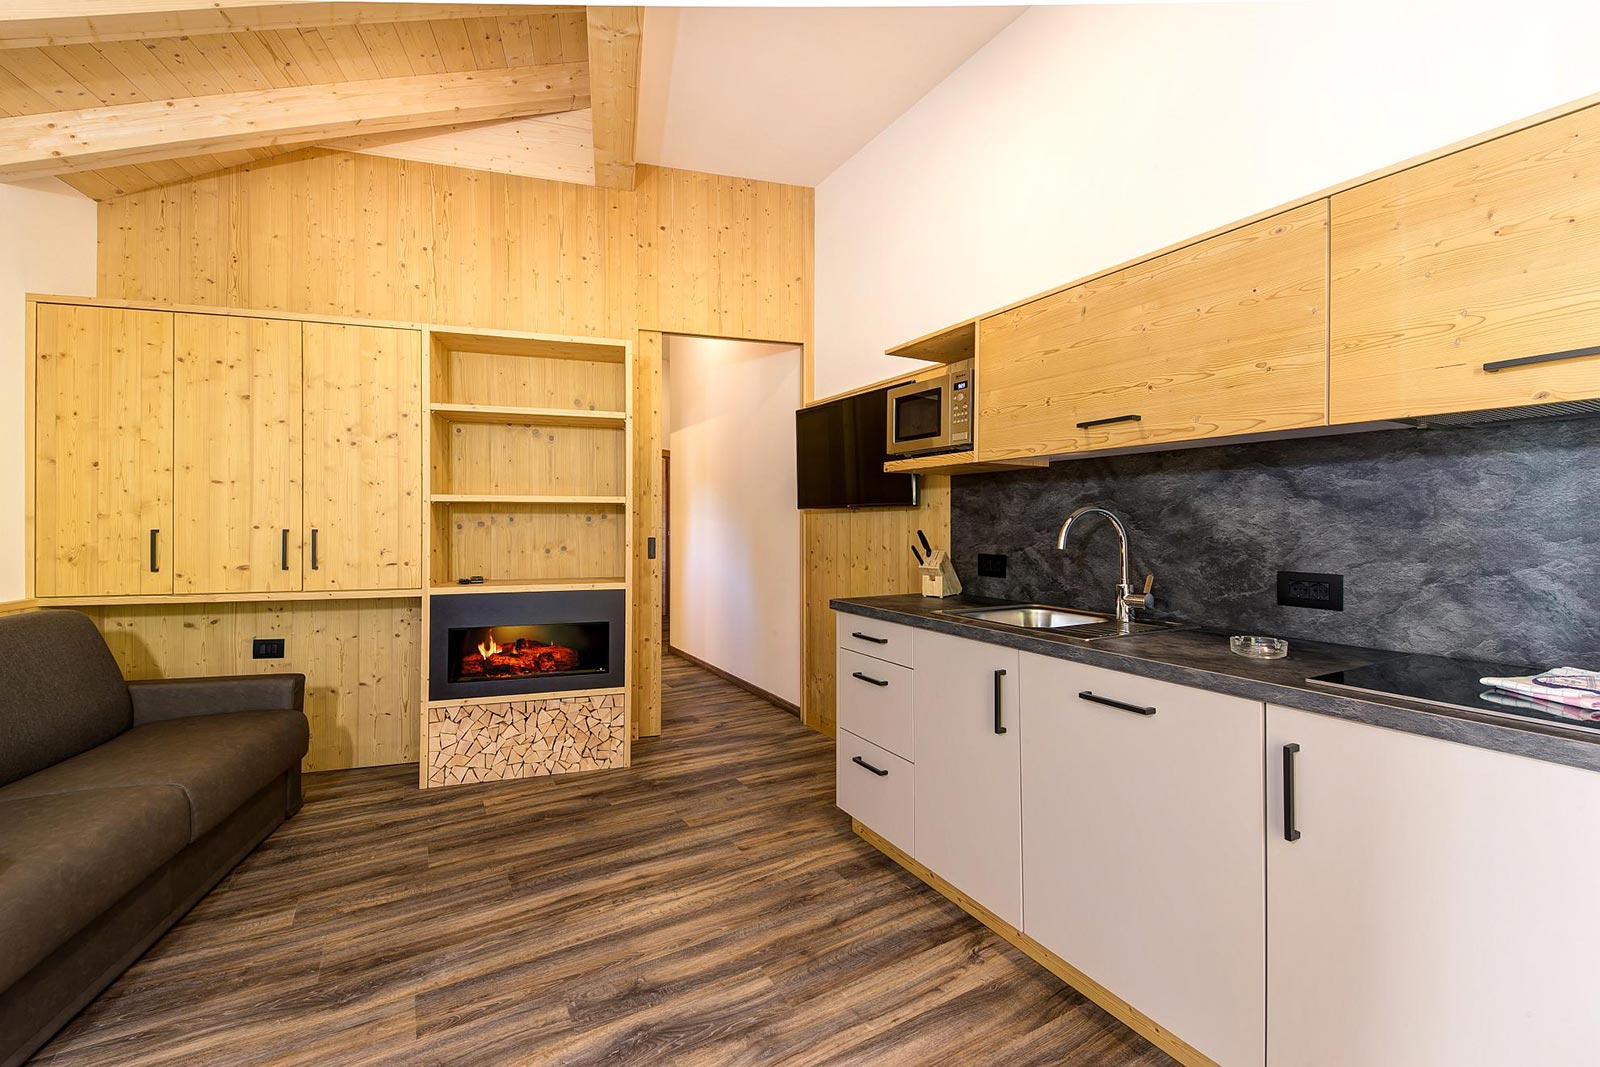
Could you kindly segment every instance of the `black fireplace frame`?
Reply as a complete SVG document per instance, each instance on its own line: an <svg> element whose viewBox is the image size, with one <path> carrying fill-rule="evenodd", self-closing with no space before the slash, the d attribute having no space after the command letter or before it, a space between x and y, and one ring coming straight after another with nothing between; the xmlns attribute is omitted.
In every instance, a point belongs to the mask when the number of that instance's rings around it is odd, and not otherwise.
<svg viewBox="0 0 1600 1067"><path fill-rule="evenodd" d="M605 589L436 595L429 597L429 701L441 701L526 694L530 696L622 688L627 684L626 590ZM511 678L450 682L448 666L449 633L451 629L591 622L608 622L607 670L599 672L521 676Z"/></svg>

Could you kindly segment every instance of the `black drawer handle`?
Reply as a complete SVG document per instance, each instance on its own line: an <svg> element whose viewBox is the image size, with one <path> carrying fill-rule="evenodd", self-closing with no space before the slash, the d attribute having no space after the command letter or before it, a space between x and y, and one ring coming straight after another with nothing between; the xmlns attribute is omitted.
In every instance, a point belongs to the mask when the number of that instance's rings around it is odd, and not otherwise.
<svg viewBox="0 0 1600 1067"><path fill-rule="evenodd" d="M159 529L151 529L149 533L149 568L152 573L159 573L158 548L158 541Z"/></svg>
<svg viewBox="0 0 1600 1067"><path fill-rule="evenodd" d="M1296 826L1294 784L1294 757L1301 747L1297 742L1283 745L1283 797L1284 839L1290 843L1300 840L1301 834Z"/></svg>
<svg viewBox="0 0 1600 1067"><path fill-rule="evenodd" d="M1598 346L1490 362L1483 364L1483 371L1491 373L1511 368L1584 357L1600 354L1600 346Z"/></svg>
<svg viewBox="0 0 1600 1067"><path fill-rule="evenodd" d="M852 762L861 767L880 777L888 776L889 772L887 769L882 769L872 765L859 756L852 757Z"/></svg>
<svg viewBox="0 0 1600 1067"><path fill-rule="evenodd" d="M852 677L876 686L882 687L886 687L890 684L887 680L883 680L871 677L861 672L853 672Z"/></svg>
<svg viewBox="0 0 1600 1067"><path fill-rule="evenodd" d="M993 707L994 717L993 729L995 734L1007 734L1007 729L1002 723L1003 679L1008 672L1003 669L996 669L994 673L994 703Z"/></svg>
<svg viewBox="0 0 1600 1067"><path fill-rule="evenodd" d="M859 632L852 632L851 636L858 639L881 645L885 645L889 643L888 639L876 637Z"/></svg>
<svg viewBox="0 0 1600 1067"><path fill-rule="evenodd" d="M1076 424L1078 428L1085 429L1105 425L1127 422L1142 422L1142 416L1135 414L1117 416L1080 422Z"/></svg>
<svg viewBox="0 0 1600 1067"><path fill-rule="evenodd" d="M284 528L281 532L281 569L285 571L289 570L289 537L290 531Z"/></svg>
<svg viewBox="0 0 1600 1067"><path fill-rule="evenodd" d="M1078 694L1080 699L1144 716L1153 716L1157 711L1156 707L1140 706L1097 695L1090 691L1083 691Z"/></svg>
<svg viewBox="0 0 1600 1067"><path fill-rule="evenodd" d="M310 565L312 570L319 570L318 537L319 533L318 529L314 528L311 531L311 547L310 545L311 558Z"/></svg>

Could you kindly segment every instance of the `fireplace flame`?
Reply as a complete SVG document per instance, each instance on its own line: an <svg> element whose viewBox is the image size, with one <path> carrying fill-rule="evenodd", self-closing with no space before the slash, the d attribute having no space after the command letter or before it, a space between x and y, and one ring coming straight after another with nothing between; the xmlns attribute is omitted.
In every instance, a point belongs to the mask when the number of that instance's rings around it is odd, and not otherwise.
<svg viewBox="0 0 1600 1067"><path fill-rule="evenodd" d="M487 639L487 643L478 643L477 647L481 657L486 661L492 656L502 651L502 647L497 644L494 639L492 630L490 630Z"/></svg>

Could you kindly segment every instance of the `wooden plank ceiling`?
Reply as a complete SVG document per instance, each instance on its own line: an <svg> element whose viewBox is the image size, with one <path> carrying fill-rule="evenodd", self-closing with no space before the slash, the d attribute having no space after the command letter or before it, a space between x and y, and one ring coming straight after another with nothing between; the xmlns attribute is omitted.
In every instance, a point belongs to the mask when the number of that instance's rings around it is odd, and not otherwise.
<svg viewBox="0 0 1600 1067"><path fill-rule="evenodd" d="M618 188L631 188L640 30L638 9L490 5L296 2L245 0L58 0L54 3L8 4L0 14L0 182L54 174L93 198L102 200L317 145Z"/></svg>

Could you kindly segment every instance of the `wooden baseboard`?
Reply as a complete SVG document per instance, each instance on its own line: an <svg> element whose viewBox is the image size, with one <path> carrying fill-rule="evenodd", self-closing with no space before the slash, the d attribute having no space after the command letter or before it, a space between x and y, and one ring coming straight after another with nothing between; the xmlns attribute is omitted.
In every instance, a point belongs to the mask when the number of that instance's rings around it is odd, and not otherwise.
<svg viewBox="0 0 1600 1067"><path fill-rule="evenodd" d="M800 711L799 706L697 657L669 644L667 651L671 654L684 659L704 669L758 697L799 717Z"/></svg>
<svg viewBox="0 0 1600 1067"><path fill-rule="evenodd" d="M1057 977L1186 1067L1218 1067L1215 1061L1201 1053L1030 937L1001 919L857 820L852 819L852 826L857 835L990 929Z"/></svg>
<svg viewBox="0 0 1600 1067"><path fill-rule="evenodd" d="M4 616L23 613L34 610L38 605L34 599L25 599L16 601L0 602L0 616Z"/></svg>

